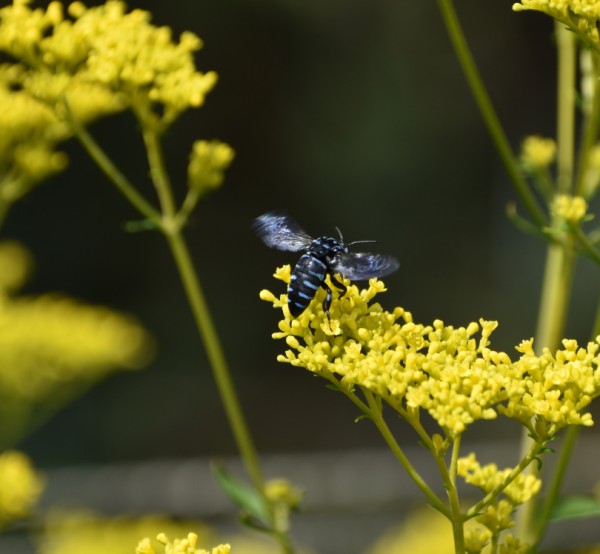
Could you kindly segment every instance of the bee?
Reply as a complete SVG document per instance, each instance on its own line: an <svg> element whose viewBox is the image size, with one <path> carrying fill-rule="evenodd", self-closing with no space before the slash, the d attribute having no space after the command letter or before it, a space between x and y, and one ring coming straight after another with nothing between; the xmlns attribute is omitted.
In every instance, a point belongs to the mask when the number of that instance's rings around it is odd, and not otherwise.
<svg viewBox="0 0 600 554"><path fill-rule="evenodd" d="M338 238L325 236L314 238L304 231L297 222L284 212L278 211L270 211L253 220L252 228L260 239L269 247L285 251L304 252L293 269L288 289L288 305L291 315L296 318L303 313L322 286L326 292L326 297L323 303L323 309L329 319L333 292L324 280L328 274L334 286L345 294L348 288L335 276L339 274L351 280L365 280L390 274L399 268L398 259L388 255L358 252L350 252L349 247L355 244L376 242L371 240L355 241L345 245L341 231L336 227Z"/></svg>

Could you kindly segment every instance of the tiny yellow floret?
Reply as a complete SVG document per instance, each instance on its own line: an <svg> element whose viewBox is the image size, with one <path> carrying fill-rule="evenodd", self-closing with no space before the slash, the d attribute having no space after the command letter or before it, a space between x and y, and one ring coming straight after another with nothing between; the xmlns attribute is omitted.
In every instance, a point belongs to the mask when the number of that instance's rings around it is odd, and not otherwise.
<svg viewBox="0 0 600 554"><path fill-rule="evenodd" d="M580 196L572 196L565 194L561 194L556 196L551 206L552 213L558 218L572 224L578 224L585 218L587 210L587 203L585 199Z"/></svg>
<svg viewBox="0 0 600 554"><path fill-rule="evenodd" d="M526 165L535 169L543 169L549 166L555 158L556 148L556 144L553 139L536 136L529 136L524 139L522 144L521 159Z"/></svg>

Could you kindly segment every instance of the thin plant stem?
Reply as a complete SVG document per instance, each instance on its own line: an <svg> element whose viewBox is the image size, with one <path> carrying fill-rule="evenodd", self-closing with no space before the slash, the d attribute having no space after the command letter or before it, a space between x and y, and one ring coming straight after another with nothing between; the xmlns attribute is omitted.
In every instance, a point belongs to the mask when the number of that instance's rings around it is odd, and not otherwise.
<svg viewBox="0 0 600 554"><path fill-rule="evenodd" d="M141 195L137 191L133 185L121 171L116 166L87 130L81 125L73 115L67 102L65 100L64 104L67 118L67 122L70 126L75 136L80 142L89 155L105 174L108 178L136 209L146 218L151 220L159 227L161 220L161 214Z"/></svg>
<svg viewBox="0 0 600 554"><path fill-rule="evenodd" d="M154 221L166 238L171 251L193 314L198 330L206 349L212 371L239 450L252 483L255 488L260 494L264 494L264 480L255 447L251 438L220 342L184 238L179 227L172 224L175 209L171 199L171 193L160 189L170 186L165 174L157 135L145 134L145 139L150 163L155 164L151 172L163 208L171 212L166 219L139 194L128 180L117 168L91 135L71 116L69 121L74 133L91 157L124 195L142 215ZM284 552L292 552L288 547L284 547Z"/></svg>
<svg viewBox="0 0 600 554"><path fill-rule="evenodd" d="M585 53L590 57L592 86L593 88L591 106L589 111L586 115L585 124L580 152L577 175L573 193L580 196L588 197L591 191L586 189L586 179L588 175L591 158L591 152L598 138L598 134L600 123L600 84L597 78L599 71L600 58L597 52L589 50Z"/></svg>
<svg viewBox="0 0 600 554"><path fill-rule="evenodd" d="M460 508L460 502L458 490L456 483L456 474L458 454L460 447L460 436L453 443L453 448L451 461L449 469L447 468L442 454L437 455L436 458L446 487L449 500L451 513L451 521L453 532L456 553L465 552L464 531L464 525L465 519Z"/></svg>
<svg viewBox="0 0 600 554"><path fill-rule="evenodd" d="M159 200L163 217L163 225L169 227L175 223L174 218L176 211L175 202L173 197L171 184L165 166L159 134L153 127L145 126L143 129L143 137L146 148L150 170L151 179L155 186Z"/></svg>
<svg viewBox="0 0 600 554"><path fill-rule="evenodd" d="M239 400L232 381L224 353L221 346L208 306L190 256L188 247L181 233L175 232L166 236L171 251L190 305L199 332L205 346L214 377L241 455L253 485L258 492L263 493L264 489L264 480L255 448L243 414Z"/></svg>
<svg viewBox="0 0 600 554"><path fill-rule="evenodd" d="M565 474L580 432L580 426L572 425L566 430L564 440L562 441L558 459L551 478L545 497L538 510L536 519L537 525L535 531L535 538L532 543L536 545L541 541L548 525L552 511L560 493Z"/></svg>
<svg viewBox="0 0 600 554"><path fill-rule="evenodd" d="M470 519L477 516L483 509L488 506L524 471L539 454L543 447L543 445L538 443L532 443L531 447L528 453L523 457L519 463L504 480L503 482L499 484L484 497L469 509L465 515L465 519Z"/></svg>
<svg viewBox="0 0 600 554"><path fill-rule="evenodd" d="M383 417L381 406L377 406L375 399L370 391L364 390L365 395L370 409L369 416L376 426L382 436L394 455L404 468L412 479L429 500L433 507L449 519L451 519L451 515L447 507L437 495L433 491L410 462L397 442Z"/></svg>
<svg viewBox="0 0 600 554"><path fill-rule="evenodd" d="M546 218L540 206L527 183L505 134L483 82L469 48L454 8L452 0L437 0L444 22L457 57L485 124L517 193L535 224L541 227L546 225Z"/></svg>
<svg viewBox="0 0 600 554"><path fill-rule="evenodd" d="M562 240L548 245L535 340L536 350L540 353L544 347L553 351L558 348L565 327L571 291L575 262L575 255L572 238L565 234ZM573 32L567 31L561 23L556 23L555 28L558 52L558 65L557 144L557 192L568 193L573 187L575 108L574 95L576 71L576 49ZM525 543L532 544L536 539L536 528L534 517L537 510L537 498L534 497L517 511L516 519L519 536ZM530 448L531 439L524 429L521 441L521 451L524 452ZM530 471L535 474L536 469L532 467Z"/></svg>

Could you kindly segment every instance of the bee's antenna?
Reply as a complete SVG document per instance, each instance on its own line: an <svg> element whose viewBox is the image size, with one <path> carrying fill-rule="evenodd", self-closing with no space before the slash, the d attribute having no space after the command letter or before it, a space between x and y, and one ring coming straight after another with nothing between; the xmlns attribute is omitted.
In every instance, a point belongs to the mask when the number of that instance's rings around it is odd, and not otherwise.
<svg viewBox="0 0 600 554"><path fill-rule="evenodd" d="M379 241L375 240L361 240L357 241L354 241L346 245L348 246L364 243L376 243Z"/></svg>
<svg viewBox="0 0 600 554"><path fill-rule="evenodd" d="M340 242L341 243L343 244L343 236L340 229L336 226L334 227L337 232L338 236L339 236Z"/></svg>

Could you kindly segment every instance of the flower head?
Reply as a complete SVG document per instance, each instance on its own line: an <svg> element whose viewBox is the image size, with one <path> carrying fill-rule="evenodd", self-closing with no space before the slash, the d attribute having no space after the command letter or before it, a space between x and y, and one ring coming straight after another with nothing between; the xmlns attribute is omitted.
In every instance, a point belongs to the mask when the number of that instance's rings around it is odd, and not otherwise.
<svg viewBox="0 0 600 554"><path fill-rule="evenodd" d="M523 141L522 145L521 158L524 164L534 169L543 169L549 166L554 159L556 151L556 144L553 139L536 136L528 136Z"/></svg>
<svg viewBox="0 0 600 554"><path fill-rule="evenodd" d="M564 341L565 349L553 354L545 350L539 358L533 353L532 341L524 341L518 349L522 356L514 362L507 353L490 349L490 337L497 326L497 322L482 320L460 327L448 326L438 319L427 325L415 322L411 313L399 307L388 313L373 299L385 289L383 282L373 278L364 290L346 280L347 292L340 298L335 288L330 321L321 307L323 291L318 291L314 302L297 318L292 318L287 307L287 294L274 295L268 291L261 291L261 297L282 311L283 317L273 338L284 339L288 348L279 361L302 367L348 390L358 387L380 397L400 412L426 410L449 437L459 435L476 420L496 418L500 414L513 418L529 427L533 417L546 423L536 431L548 437L566 425L592 425L591 414L583 412L592 398L600 393L599 342L589 343L586 348L580 348L575 341ZM276 272L275 277L289 284L290 266L285 266Z"/></svg>
<svg viewBox="0 0 600 554"><path fill-rule="evenodd" d="M520 2L513 4L512 10L517 11L533 10L545 13L563 23L574 32L589 46L595 49L600 48L600 35L598 31L598 20L600 17L600 3L596 0L521 0Z"/></svg>
<svg viewBox="0 0 600 554"><path fill-rule="evenodd" d="M226 144L215 140L211 141L199 140L194 143L190 157L188 169L188 186L196 191L198 196L200 196L211 190L218 188L222 184L224 177L224 172L230 164L233 159L234 155L233 149Z"/></svg>
<svg viewBox="0 0 600 554"><path fill-rule="evenodd" d="M7 451L0 454L0 528L17 519L29 516L39 497L44 487L43 479L36 473L28 457L19 451Z"/></svg>
<svg viewBox="0 0 600 554"><path fill-rule="evenodd" d="M572 196L565 194L560 194L555 197L551 206L551 210L554 216L560 220L565 221L571 224L578 224L586 217L587 207L587 202L583 197L577 196Z"/></svg>
<svg viewBox="0 0 600 554"><path fill-rule="evenodd" d="M21 85L31 96L49 104L60 105L66 98L72 109L81 109L88 117L131 106L141 118L160 120L162 125L167 125L186 109L202 105L205 96L215 84L217 75L213 72L202 73L195 68L193 54L203 46L201 40L193 33L184 31L176 42L169 27L152 26L150 12L138 9L127 12L126 4L118 0L109 0L103 5L88 8L82 2L73 2L65 12L61 2L52 1L46 9L30 9L30 0L13 0L12 4L0 10L0 51L10 55L22 69Z"/></svg>
<svg viewBox="0 0 600 554"><path fill-rule="evenodd" d="M184 539L176 538L171 542L165 533L160 533L155 539L164 546L164 554L229 554L231 548L229 544L222 544L209 551L202 549L197 549L198 535L190 531ZM144 538L138 544L136 550L136 554L157 554L151 544L150 539Z"/></svg>
<svg viewBox="0 0 600 554"><path fill-rule="evenodd" d="M102 517L89 512L76 511L70 512L52 510L47 518L44 531L39 541L39 554L105 554L109 552L148 554L198 554L206 552L198 548L198 543L216 544L215 533L204 524L191 521L175 521L163 516L146 516L138 518L115 517L111 518ZM160 528L164 531L158 539L150 538L155 536ZM166 535L184 538L169 540ZM194 534L188 531L193 528Z"/></svg>
<svg viewBox="0 0 600 554"><path fill-rule="evenodd" d="M92 383L118 368L134 369L142 367L149 361L153 351L151 339L143 328L131 318L100 306L89 306L61 295L49 294L33 297L14 297L14 291L23 283L31 261L25 250L14 243L0 243L0 267L2 274L0 281L0 423L0 432L5 431L7 423L18 424L17 417L25 417L34 406L51 398L66 398L80 388L75 384Z"/></svg>

